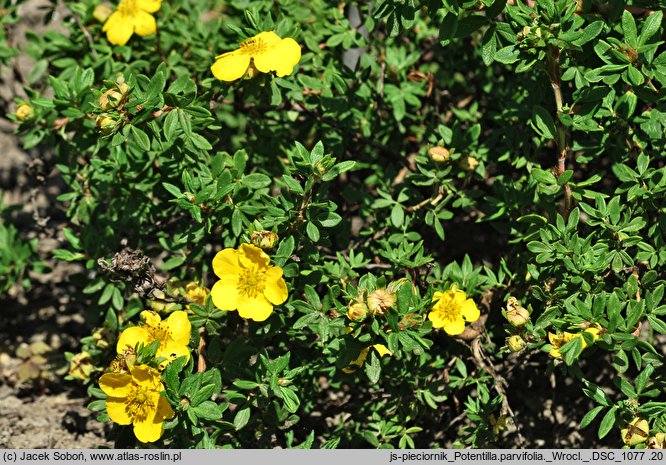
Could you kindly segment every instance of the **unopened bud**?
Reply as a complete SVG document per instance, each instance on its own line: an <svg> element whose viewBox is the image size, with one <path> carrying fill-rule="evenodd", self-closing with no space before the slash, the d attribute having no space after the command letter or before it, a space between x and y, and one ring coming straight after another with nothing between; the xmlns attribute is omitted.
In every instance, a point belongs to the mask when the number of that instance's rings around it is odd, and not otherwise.
<svg viewBox="0 0 666 465"><path fill-rule="evenodd" d="M33 116L34 112L33 107L28 104L24 103L19 105L15 113L15 115L20 121L24 121L29 119Z"/></svg>
<svg viewBox="0 0 666 465"><path fill-rule="evenodd" d="M436 163L443 163L449 160L450 156L449 150L443 147L439 146L434 146L436 147L431 147L428 151L428 155L431 160Z"/></svg>
<svg viewBox="0 0 666 465"><path fill-rule="evenodd" d="M473 157L469 156L466 156L460 159L458 164L460 168L466 171L470 172L474 171L479 164L479 161Z"/></svg>
<svg viewBox="0 0 666 465"><path fill-rule="evenodd" d="M513 335L507 339L507 345L511 352L520 352L525 348L526 344L525 340L521 336L517 335Z"/></svg>
<svg viewBox="0 0 666 465"><path fill-rule="evenodd" d="M251 235L251 242L258 247L262 249L268 249L272 248L278 243L279 237L276 233L269 231L254 231Z"/></svg>
<svg viewBox="0 0 666 465"><path fill-rule="evenodd" d="M666 433L662 432L658 432L653 436L648 439L648 447L652 449L662 449L666 448Z"/></svg>
<svg viewBox="0 0 666 465"><path fill-rule="evenodd" d="M368 307L364 302L356 300L351 303L348 307L348 311L347 311L346 315L350 320L355 321L360 321L365 317L368 312Z"/></svg>
<svg viewBox="0 0 666 465"><path fill-rule="evenodd" d="M203 305L205 304L205 300L210 292L206 287L201 286L195 282L191 282L186 285L185 291L186 297L191 301L198 304Z"/></svg>
<svg viewBox="0 0 666 465"><path fill-rule="evenodd" d="M528 310L521 306L517 299L513 297L509 297L506 308L505 317L512 326L516 327L520 327L525 325L529 321L530 317Z"/></svg>
<svg viewBox="0 0 666 465"><path fill-rule="evenodd" d="M108 135L112 133L115 128L117 124L115 120L111 116L107 114L103 114L98 116L96 120L96 125L99 131L104 135Z"/></svg>
<svg viewBox="0 0 666 465"><path fill-rule="evenodd" d="M92 372L94 367L92 359L88 352L80 352L82 353L75 354L70 361L70 365L68 373L71 376L76 379L83 380L87 380Z"/></svg>
<svg viewBox="0 0 666 465"><path fill-rule="evenodd" d="M636 416L626 427L621 430L622 439L625 444L632 446L648 441L649 429L648 421Z"/></svg>
<svg viewBox="0 0 666 465"><path fill-rule="evenodd" d="M113 12L113 10L110 6L106 4L102 4L95 7L93 12L93 16L98 22L102 23L106 22L106 21Z"/></svg>
<svg viewBox="0 0 666 465"><path fill-rule="evenodd" d="M392 306L395 305L395 293L384 289L378 289L369 294L367 300L367 304L371 314L380 316L385 315Z"/></svg>

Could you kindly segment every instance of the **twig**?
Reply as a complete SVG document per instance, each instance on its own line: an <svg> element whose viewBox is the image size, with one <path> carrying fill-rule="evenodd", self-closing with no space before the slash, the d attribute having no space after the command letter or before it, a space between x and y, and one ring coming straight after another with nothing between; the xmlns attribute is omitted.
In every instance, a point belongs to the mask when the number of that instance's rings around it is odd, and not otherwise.
<svg viewBox="0 0 666 465"><path fill-rule="evenodd" d="M198 354L197 367L197 372L201 373L202 372L206 371L207 364L205 358L205 354L206 342L205 338L206 332L205 326L199 327L199 334L200 338L197 350Z"/></svg>
<svg viewBox="0 0 666 465"><path fill-rule="evenodd" d="M490 374L494 381L494 386L495 390L502 398L501 414L510 417L516 427L516 433L521 444L525 443L524 437L522 436L519 425L509 404L507 395L504 388L505 380L498 374L490 361L486 362L487 358L483 350L481 343L481 338L476 337L471 344L472 354L477 365L480 368Z"/></svg>
<svg viewBox="0 0 666 465"><path fill-rule="evenodd" d="M94 42L92 37L90 33L81 21L80 17L74 12L72 12L75 19L76 23L81 30L85 37L90 49L92 57L96 60L98 60L98 55L94 47Z"/></svg>
<svg viewBox="0 0 666 465"><path fill-rule="evenodd" d="M558 163L557 168L558 176L560 176L566 171L566 161L570 154L570 148L567 135L567 130L559 117L563 110L563 102L561 88L560 50L556 47L551 47L548 56L548 73L551 81L551 85L553 89L557 113L556 118L557 134L556 141L558 152ZM562 215L566 221L572 206L572 193L570 185L567 181L563 186L564 190L564 202L562 208Z"/></svg>

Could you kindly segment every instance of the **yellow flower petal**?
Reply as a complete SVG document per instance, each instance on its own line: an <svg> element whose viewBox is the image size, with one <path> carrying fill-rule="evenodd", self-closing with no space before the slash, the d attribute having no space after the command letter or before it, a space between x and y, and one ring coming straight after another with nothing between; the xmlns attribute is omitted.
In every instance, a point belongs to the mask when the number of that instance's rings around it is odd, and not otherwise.
<svg viewBox="0 0 666 465"><path fill-rule="evenodd" d="M271 71L276 71L279 76L284 76L290 74L294 67L300 59L301 55L301 48L292 38L287 38L276 43L273 47L269 48L264 52L254 56L254 63L257 69L262 72L267 73Z"/></svg>
<svg viewBox="0 0 666 465"><path fill-rule="evenodd" d="M373 347L379 354L382 357L386 355L392 356L393 352L388 349L385 345L381 344L374 344Z"/></svg>
<svg viewBox="0 0 666 465"><path fill-rule="evenodd" d="M236 275L241 272L238 257L238 253L235 249L227 248L215 254L212 264L214 273L220 278L224 278L232 275Z"/></svg>
<svg viewBox="0 0 666 465"><path fill-rule="evenodd" d="M186 356L188 362L190 358L190 353L188 347L185 345L179 344L175 344L171 343L160 349L156 352L156 357L165 357L167 360L160 362L160 369L164 369L169 363L178 358L182 356Z"/></svg>
<svg viewBox="0 0 666 465"><path fill-rule="evenodd" d="M144 11L151 13L158 12L161 7L161 0L136 0L137 7Z"/></svg>
<svg viewBox="0 0 666 465"><path fill-rule="evenodd" d="M112 13L105 23L102 30L107 33L107 38L111 44L118 45L124 45L127 43L134 32L134 23L130 18L116 11L117 12Z"/></svg>
<svg viewBox="0 0 666 465"><path fill-rule="evenodd" d="M463 333L465 328L465 323L463 319L459 319L452 321L448 321L442 326L445 332L450 335L457 335Z"/></svg>
<svg viewBox="0 0 666 465"><path fill-rule="evenodd" d="M169 419L174 417L174 412L171 406L165 397L160 396L155 417L164 420Z"/></svg>
<svg viewBox="0 0 666 465"><path fill-rule="evenodd" d="M475 303L472 299L466 299L461 305L461 316L468 322L473 322L477 321L480 316L480 312Z"/></svg>
<svg viewBox="0 0 666 465"><path fill-rule="evenodd" d="M284 279L282 278L283 272L282 268L278 267L270 267L264 274L266 280L265 285L264 294L268 301L275 305L279 305L285 302L288 296L288 291Z"/></svg>
<svg viewBox="0 0 666 465"><path fill-rule="evenodd" d="M106 373L99 378L99 386L104 393L112 397L126 397L130 392L132 387L131 376L125 373Z"/></svg>
<svg viewBox="0 0 666 465"><path fill-rule="evenodd" d="M174 344L178 344L187 346L189 344L191 333L191 324L186 312L178 310L173 313L162 323L167 327L171 340Z"/></svg>
<svg viewBox="0 0 666 465"><path fill-rule="evenodd" d="M139 441L146 443L154 442L161 438L164 431L162 427L163 421L156 417L150 417L150 416L143 421L135 422L133 430L135 435Z"/></svg>
<svg viewBox="0 0 666 465"><path fill-rule="evenodd" d="M135 383L139 385L154 388L161 384L159 372L153 368L146 365L135 365L130 368L131 375Z"/></svg>
<svg viewBox="0 0 666 465"><path fill-rule="evenodd" d="M262 249L251 244L241 244L238 250L238 257L240 265L246 268L254 268L263 269L269 266L270 258Z"/></svg>
<svg viewBox="0 0 666 465"><path fill-rule="evenodd" d="M128 425L132 423L132 419L128 414L126 408L126 398L122 397L108 397L106 400L106 405L107 413L112 421L121 425Z"/></svg>
<svg viewBox="0 0 666 465"><path fill-rule="evenodd" d="M279 77L287 76L291 74L295 65L301 60L301 47L293 38L285 38L276 48L278 49L284 60L275 68L276 74Z"/></svg>
<svg viewBox="0 0 666 465"><path fill-rule="evenodd" d="M136 326L125 329L121 334L116 347L118 354L121 354L123 350L134 349L139 342L145 345L151 342L150 336L147 330L140 326Z"/></svg>
<svg viewBox="0 0 666 465"><path fill-rule="evenodd" d="M247 54L242 53L238 50L218 56L211 68L211 71L216 78L223 81L231 82L241 78L246 72L250 64L251 56Z"/></svg>
<svg viewBox="0 0 666 465"><path fill-rule="evenodd" d="M238 301L238 312L241 317L247 319L251 319L258 322L265 321L273 311L273 305L262 295L258 295L254 298L241 297Z"/></svg>
<svg viewBox="0 0 666 465"><path fill-rule="evenodd" d="M145 310L140 313L140 318L144 321L146 325L156 328L160 325L161 321L161 317L154 311Z"/></svg>
<svg viewBox="0 0 666 465"><path fill-rule="evenodd" d="M211 297L214 305L221 310L231 311L238 309L238 301L240 297L238 290L237 274L232 276L227 276L216 282L211 290Z"/></svg>
<svg viewBox="0 0 666 465"><path fill-rule="evenodd" d="M144 11L137 11L133 18L133 22L134 30L138 35L143 37L146 36L151 35L156 33L157 27L155 18L149 13Z"/></svg>
<svg viewBox="0 0 666 465"><path fill-rule="evenodd" d="M553 347L553 348L550 349L549 354L551 356L554 358L561 358L561 355L558 348Z"/></svg>

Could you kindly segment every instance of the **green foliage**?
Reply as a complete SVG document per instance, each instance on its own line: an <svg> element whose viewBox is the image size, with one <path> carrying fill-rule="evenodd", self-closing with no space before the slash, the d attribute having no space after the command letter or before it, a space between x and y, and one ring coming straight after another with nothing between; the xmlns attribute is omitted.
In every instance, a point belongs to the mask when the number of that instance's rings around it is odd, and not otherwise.
<svg viewBox="0 0 666 465"><path fill-rule="evenodd" d="M513 445L521 419L513 416L502 379L530 353L546 371L572 378L593 409L572 414L583 428L594 424L600 439L614 433L613 444L622 445L619 430L637 416L649 420L652 433L665 431L663 343L665 309L666 229L665 104L666 62L661 11L573 0L400 2L390 0L341 6L324 2L266 2L165 1L157 14L158 34L111 46L94 16L94 1L68 3L63 32L27 33L23 52L36 62L27 89L35 115L18 126L24 148L50 146L67 189L57 198L67 215L66 245L54 252L54 259L81 263L90 274L79 296L107 335L82 340L100 372L115 356L116 334L133 324L143 307L159 311L188 310L193 327L190 362L178 358L163 371L165 394L176 415L164 423L163 443L183 447L421 447ZM264 248L287 282L289 299L260 324L215 307L211 298L194 299L185 286L190 281L212 286L217 280L211 264L216 251L256 241L270 232L280 239ZM230 83L215 80L208 69L217 55L268 29L295 40L302 46L302 58L290 76L264 74ZM456 285L481 309L482 318L456 339L433 327L428 317L434 294ZM31 246L15 244L15 230L0 225L0 261L14 281L21 279ZM498 316L511 295L530 312L525 326L509 326ZM521 335L528 347L514 356L504 344L506 335ZM372 309L372 296L387 289L396 300L382 310ZM91 385L92 408L107 422L103 393ZM594 364L611 372L601 387L590 380ZM355 303L365 310L361 318L349 316ZM442 423L452 427L441 437Z"/></svg>

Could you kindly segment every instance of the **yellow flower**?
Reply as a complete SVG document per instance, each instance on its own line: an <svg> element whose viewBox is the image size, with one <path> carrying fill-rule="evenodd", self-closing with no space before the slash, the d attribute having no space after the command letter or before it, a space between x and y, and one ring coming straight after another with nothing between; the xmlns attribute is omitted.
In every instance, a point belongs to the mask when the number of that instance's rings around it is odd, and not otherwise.
<svg viewBox="0 0 666 465"><path fill-rule="evenodd" d="M140 441L145 443L157 441L162 435L164 431L162 427L163 421L174 416L173 409L165 398L160 395L164 388L158 371L145 365L137 365L130 368L130 373L106 373L99 380L99 386L107 396L106 403L107 412L111 420L121 425L133 424L133 430L135 435Z"/></svg>
<svg viewBox="0 0 666 465"><path fill-rule="evenodd" d="M636 416L625 428L621 429L622 440L625 444L633 446L644 442L648 440L649 432L650 429L647 421Z"/></svg>
<svg viewBox="0 0 666 465"><path fill-rule="evenodd" d="M561 347L572 340L577 337L581 338L582 342L582 348L585 349L587 344L582 334L578 334L565 332L554 334L549 332L548 337L549 341L553 347L552 347L548 354L555 358L563 358L559 350ZM591 327L583 331L592 334L595 340L600 338L600 328Z"/></svg>
<svg viewBox="0 0 666 465"><path fill-rule="evenodd" d="M188 361L190 357L188 346L191 333L191 324L185 311L174 311L166 320L162 321L160 316L155 311L143 311L140 316L144 321L144 325L127 328L123 331L117 343L117 353L122 354L124 350L133 349L139 343L147 345L157 340L159 344L155 357L164 357L168 360L160 362L160 368L164 369L169 362L181 356L186 356Z"/></svg>
<svg viewBox="0 0 666 465"><path fill-rule="evenodd" d="M260 72L265 73L275 71L278 77L290 75L294 67L299 61L301 57L301 49L297 42L291 38L282 39L272 31L261 33L241 43L239 49L216 56L216 61L211 67L211 71L217 79L229 82L236 80L244 76L248 70L253 67Z"/></svg>
<svg viewBox="0 0 666 465"><path fill-rule="evenodd" d="M387 347L382 344L375 344L370 347L367 347L361 350L358 357L354 360L346 367L341 370L348 374L354 373L358 368L362 367L366 359L368 354L371 347L382 357L386 355L390 356L394 355Z"/></svg>
<svg viewBox="0 0 666 465"><path fill-rule="evenodd" d="M269 317L273 310L273 305L279 305L286 301L288 294L282 268L269 266L270 258L262 249L250 244L242 244L238 250L229 248L223 250L217 253L213 260L213 270L220 280L214 284L211 294L214 305L220 309L230 311L237 310L241 318L263 321Z"/></svg>
<svg viewBox="0 0 666 465"><path fill-rule="evenodd" d="M204 305L206 298L211 291L207 288L202 286L195 282L191 282L186 285L185 289L186 293L186 297L191 301L200 305Z"/></svg>
<svg viewBox="0 0 666 465"><path fill-rule="evenodd" d="M16 117L21 121L26 121L24 120L29 119L33 116L34 112L34 111L31 105L24 103L19 105L15 113Z"/></svg>
<svg viewBox="0 0 666 465"><path fill-rule="evenodd" d="M121 0L116 11L111 14L106 21L102 30L107 33L107 38L109 42L115 45L125 45L129 40L131 36L135 33L142 37L155 34L157 28L155 18L150 14L156 12L160 9L162 0Z"/></svg>
<svg viewBox="0 0 666 465"><path fill-rule="evenodd" d="M433 328L443 328L446 333L450 335L457 335L463 333L465 326L465 322L475 322L479 317L481 313L472 299L468 299L465 292L459 289L454 285L451 289L444 292L436 291L433 297L434 304L428 318L433 324Z"/></svg>

